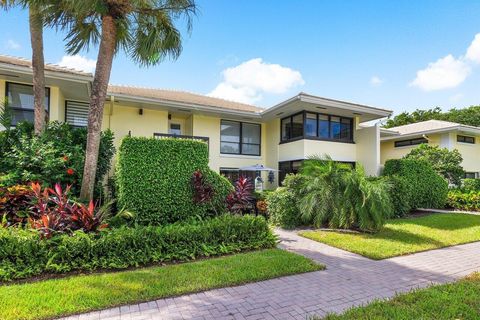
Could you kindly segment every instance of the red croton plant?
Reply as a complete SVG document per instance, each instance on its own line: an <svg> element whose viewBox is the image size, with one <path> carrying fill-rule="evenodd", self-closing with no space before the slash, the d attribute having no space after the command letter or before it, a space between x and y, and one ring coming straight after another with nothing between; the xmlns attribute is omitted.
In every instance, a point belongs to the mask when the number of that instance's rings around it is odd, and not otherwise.
<svg viewBox="0 0 480 320"><path fill-rule="evenodd" d="M85 232L95 232L108 226L102 223L93 201L90 201L89 206L73 201L70 197L70 192L71 186L67 186L64 191L58 182L53 188L44 188L38 183L31 183L30 186L17 186L9 188L3 192L0 202L0 210L3 214L3 218L7 226L28 224L31 228L39 230L43 237L48 238L57 233L68 233L77 230L82 230Z"/></svg>

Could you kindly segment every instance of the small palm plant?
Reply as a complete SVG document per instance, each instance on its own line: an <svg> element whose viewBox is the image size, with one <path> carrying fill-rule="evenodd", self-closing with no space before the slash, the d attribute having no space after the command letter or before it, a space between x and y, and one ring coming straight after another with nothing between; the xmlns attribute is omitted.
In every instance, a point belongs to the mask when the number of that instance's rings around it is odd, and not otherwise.
<svg viewBox="0 0 480 320"><path fill-rule="evenodd" d="M389 184L380 179L370 180L365 174L361 166L353 168L348 164L336 162L327 156L323 157L314 156L304 162L300 173L304 176L299 187L299 197L298 204L302 219L306 222L310 222L316 227L327 225L332 228L350 228L368 231L375 231L381 228L387 218L391 216L393 210L388 193Z"/></svg>

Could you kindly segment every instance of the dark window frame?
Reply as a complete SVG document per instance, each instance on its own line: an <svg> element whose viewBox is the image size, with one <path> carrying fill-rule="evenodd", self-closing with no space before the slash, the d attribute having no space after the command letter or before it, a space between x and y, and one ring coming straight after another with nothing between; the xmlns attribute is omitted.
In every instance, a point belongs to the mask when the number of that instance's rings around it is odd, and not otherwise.
<svg viewBox="0 0 480 320"><path fill-rule="evenodd" d="M462 135L457 135L457 142L469 144L475 144L476 142L476 141L475 137Z"/></svg>
<svg viewBox="0 0 480 320"><path fill-rule="evenodd" d="M72 124L67 121L68 106L68 102L72 102L88 104L89 106L89 102L83 101L78 100L66 99L64 103L65 114L64 115L64 121L65 123L69 123L72 127L77 128L84 128L88 127L88 111L87 114L87 125L85 126L77 126Z"/></svg>
<svg viewBox="0 0 480 320"><path fill-rule="evenodd" d="M33 93L33 85L28 84L9 81L5 81L5 98L8 99L9 94L10 90L10 86L11 84L30 87L32 88L32 95ZM45 90L47 97L47 105L46 112L47 120L50 116L50 106L51 96L50 87L45 86ZM14 111L30 112L34 114L34 106L32 106L32 109L27 108L11 107L11 110ZM14 128L16 125L11 124Z"/></svg>
<svg viewBox="0 0 480 320"><path fill-rule="evenodd" d="M281 118L280 123L280 144L287 143L304 139L312 140L327 141L343 143L354 143L354 118L339 116L331 114L321 113L310 111L303 110L286 117ZM290 135L292 131L293 118L301 114L303 115L303 135L298 137L292 138L290 136L283 140L284 133L283 130L283 121L290 118ZM340 119L340 125L341 127L342 120L346 119L350 121L350 132L349 137L345 139L341 139L333 138L332 136L331 123L332 125L331 117L336 117ZM316 124L317 129L316 136L311 136L307 135L306 123L307 121L307 113L316 115ZM320 137L320 133L319 116L324 116L328 117L328 124L329 138Z"/></svg>
<svg viewBox="0 0 480 320"><path fill-rule="evenodd" d="M394 146L395 148L412 146L424 144L424 143L428 144L428 139L421 137L423 138L417 138L402 140L396 141L394 142Z"/></svg>
<svg viewBox="0 0 480 320"><path fill-rule="evenodd" d="M262 129L262 125L258 123L245 122L233 120L223 119L221 119L220 124L220 154L236 155L249 156L261 156ZM222 152L221 146L222 142L227 143L237 143L235 142L227 141L223 141L222 138L221 128L222 124L223 121L237 123L239 124L239 130L240 128L239 137L239 151L238 153ZM244 143L243 140L243 126L244 124L253 125L257 126L259 129L259 142L258 144L254 143ZM258 154L244 153L243 152L243 145L256 146L258 146Z"/></svg>

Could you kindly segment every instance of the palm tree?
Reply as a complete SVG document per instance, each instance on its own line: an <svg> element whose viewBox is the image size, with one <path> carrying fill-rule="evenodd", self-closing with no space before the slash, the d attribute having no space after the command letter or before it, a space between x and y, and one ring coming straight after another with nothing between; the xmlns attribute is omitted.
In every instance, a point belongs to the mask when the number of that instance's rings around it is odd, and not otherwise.
<svg viewBox="0 0 480 320"><path fill-rule="evenodd" d="M29 23L31 42L32 53L33 85L34 107L34 131L36 135L40 135L44 130L46 121L44 104L45 96L44 54L43 45L43 19L40 8L34 3L36 1L20 0L1 0L0 5L7 10L11 6L18 5L29 8Z"/></svg>
<svg viewBox="0 0 480 320"><path fill-rule="evenodd" d="M191 30L192 17L196 12L196 6L194 0L93 0L71 0L57 1L39 1L48 4L55 12L49 16L48 23L66 30L67 53L74 54L99 43L99 48L90 101L88 121L88 131L85 164L80 197L84 199L92 199L93 195L103 113L105 99L114 56L119 49L123 49L125 53L141 66L148 66L157 64L166 58L178 59L182 49L181 35L174 23L178 18L185 18L187 23L187 30Z"/></svg>

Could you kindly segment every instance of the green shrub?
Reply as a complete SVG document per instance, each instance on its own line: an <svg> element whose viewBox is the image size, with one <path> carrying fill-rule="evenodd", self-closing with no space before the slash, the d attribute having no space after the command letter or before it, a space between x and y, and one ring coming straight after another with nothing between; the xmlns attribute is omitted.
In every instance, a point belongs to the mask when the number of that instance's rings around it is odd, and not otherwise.
<svg viewBox="0 0 480 320"><path fill-rule="evenodd" d="M448 194L447 206L451 208L462 210L471 211L480 211L480 191L473 191L463 192L460 190L451 190Z"/></svg>
<svg viewBox="0 0 480 320"><path fill-rule="evenodd" d="M0 280L5 281L33 276L45 273L62 273L81 270L110 269L119 269L159 262L178 261L187 261L202 257L234 253L239 251L273 247L276 243L276 239L263 217L222 215L214 218L188 224L184 223L164 226L140 226L133 228L110 229L96 234L87 234L78 230L72 236L61 235L48 239L40 240L40 236L36 231L13 228L0 228Z"/></svg>
<svg viewBox="0 0 480 320"><path fill-rule="evenodd" d="M138 223L145 224L163 224L186 220L193 216L202 217L211 215L212 205L208 203L199 205L193 202L193 189L191 182L193 173L198 170L205 174L207 181L211 182L214 187L214 198L212 202L218 211L223 209L223 202L228 191L232 190L231 184L225 179L209 169L208 164L208 147L206 143L194 140L169 138L163 139L128 137L123 139L119 152L117 171L117 192L119 207L127 209L136 213Z"/></svg>
<svg viewBox="0 0 480 320"><path fill-rule="evenodd" d="M448 182L436 172L428 162L422 160L402 159L393 159L386 161L383 175L387 175L386 176L397 175L405 179L409 185L410 205L411 209L420 208L444 208L447 200L448 188Z"/></svg>
<svg viewBox="0 0 480 320"><path fill-rule="evenodd" d="M480 191L480 179L476 178L478 179L467 178L469 179L463 179L462 182L462 189L466 191Z"/></svg>
<svg viewBox="0 0 480 320"><path fill-rule="evenodd" d="M43 134L38 137L33 134L33 126L26 122L22 122L15 128L0 133L0 150L5 156L0 157L0 170L8 174L8 178L3 178L1 183L6 186L33 181L41 182L45 186L52 186L58 182L64 186L68 184L72 185L72 193L78 195L82 180L87 134L86 128L74 128L69 125L56 122L49 123ZM99 153L99 158L96 176L97 187L109 171L115 150L113 143L113 133L109 130L102 132Z"/></svg>
<svg viewBox="0 0 480 320"><path fill-rule="evenodd" d="M389 194L392 202L393 208L394 217L403 217L408 214L411 210L411 190L408 181L404 178L400 176L396 175L386 177L389 182L391 186Z"/></svg>
<svg viewBox="0 0 480 320"><path fill-rule="evenodd" d="M270 219L271 223L288 229L296 227L303 224L296 203L297 200L293 191L286 187L279 187L273 192L269 193L266 199L268 206L268 212Z"/></svg>

